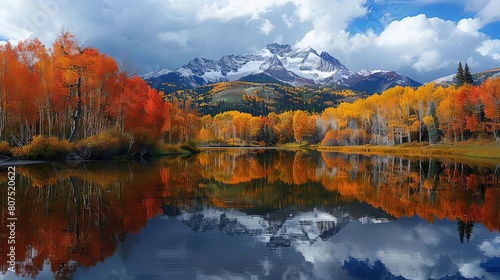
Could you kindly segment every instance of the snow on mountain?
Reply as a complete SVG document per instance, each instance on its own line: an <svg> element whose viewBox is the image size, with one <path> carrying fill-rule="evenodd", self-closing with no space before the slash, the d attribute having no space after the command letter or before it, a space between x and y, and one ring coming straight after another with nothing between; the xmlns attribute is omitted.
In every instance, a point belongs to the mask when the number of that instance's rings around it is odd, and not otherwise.
<svg viewBox="0 0 500 280"><path fill-rule="evenodd" d="M300 213L281 222L267 220L262 217L245 214L236 210L209 208L205 208L201 212L195 213L184 212L176 218L193 229L206 231L216 229L223 233L232 235L237 234L251 235L257 238L261 242L266 244L271 247L288 247L293 243L303 243L310 244L319 239L327 239L339 232L344 227L350 222L351 218L349 214L345 212L331 213L315 209L310 212Z"/></svg>
<svg viewBox="0 0 500 280"><path fill-rule="evenodd" d="M142 74L142 78L147 80L150 79L157 78L157 77L165 75L173 71L169 69L160 69L162 70L154 71L150 72L143 75Z"/></svg>
<svg viewBox="0 0 500 280"><path fill-rule="evenodd" d="M338 60L325 51L320 54L312 48L295 49L290 46L273 43L268 45L263 49L251 54L235 55L227 55L217 60L202 58L196 58L175 71L163 70L146 74L142 77L148 80L156 79L165 82L183 82L185 86L192 87L218 82L238 80L250 75L263 74L267 75L274 79L297 86L310 85L340 85L344 87L350 87L359 82L369 83L379 83L375 86L362 84L361 88L372 90L395 85L419 85L419 83L394 72L378 70L363 70L357 73L350 71Z"/></svg>
<svg viewBox="0 0 500 280"><path fill-rule="evenodd" d="M384 72L388 72L390 71L378 70L373 70L363 69L359 71L356 74L363 76L369 76L376 73Z"/></svg>
<svg viewBox="0 0 500 280"><path fill-rule="evenodd" d="M457 74L452 74L447 76L441 77L432 81L433 82L437 83L435 84L449 83L453 82L453 80L456 75Z"/></svg>

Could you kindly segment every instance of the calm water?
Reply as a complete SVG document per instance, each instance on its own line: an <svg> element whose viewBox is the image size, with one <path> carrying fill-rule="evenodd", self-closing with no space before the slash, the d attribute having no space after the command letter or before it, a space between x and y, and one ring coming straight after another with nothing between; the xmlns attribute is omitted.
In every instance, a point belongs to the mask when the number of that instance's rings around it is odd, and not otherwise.
<svg viewBox="0 0 500 280"><path fill-rule="evenodd" d="M0 204L2 210L0 237L2 279L185 279L500 279L500 162L461 162L449 160L348 155L307 151L261 151L236 149L222 151L208 150L199 155L182 158L164 158L142 162L93 162L71 163L60 162L16 167L16 273L8 272L7 187L7 169L2 170Z"/></svg>

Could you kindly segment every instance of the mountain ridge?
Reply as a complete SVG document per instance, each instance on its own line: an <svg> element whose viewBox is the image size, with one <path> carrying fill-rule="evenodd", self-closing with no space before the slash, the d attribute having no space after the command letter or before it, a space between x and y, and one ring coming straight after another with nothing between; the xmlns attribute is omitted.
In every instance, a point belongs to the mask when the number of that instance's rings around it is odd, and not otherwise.
<svg viewBox="0 0 500 280"><path fill-rule="evenodd" d="M472 73L473 79L475 84L479 84L483 82L487 79L491 77L499 77L500 75L500 67L496 67L498 68L493 68L484 70L479 72ZM453 73L455 74L452 74L435 79L432 82L436 83L437 85L441 85L443 86L456 84L455 78L457 73Z"/></svg>
<svg viewBox="0 0 500 280"><path fill-rule="evenodd" d="M351 71L337 59L324 50L320 53L310 47L301 49L286 45L273 43L254 53L238 55L231 54L223 56L219 60L197 57L181 67L174 71L165 69L148 73L142 76L151 85L168 93L177 90L197 87L213 83L240 80L246 80L257 75L261 78L265 75L275 80L295 86L327 86L353 90L368 93L382 92L388 88L398 85L416 87L422 84L394 71L376 70L365 70L358 72ZM161 87L162 84L170 84L170 88Z"/></svg>

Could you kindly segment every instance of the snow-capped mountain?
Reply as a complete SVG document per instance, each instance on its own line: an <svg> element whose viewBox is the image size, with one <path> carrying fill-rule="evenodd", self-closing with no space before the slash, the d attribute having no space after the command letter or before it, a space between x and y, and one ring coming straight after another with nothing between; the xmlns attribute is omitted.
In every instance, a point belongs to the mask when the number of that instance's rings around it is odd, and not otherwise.
<svg viewBox="0 0 500 280"><path fill-rule="evenodd" d="M410 86L417 86L421 84L395 72L378 70L373 71L363 70L357 73L351 71L338 60L326 52L319 53L312 48L295 49L290 46L273 43L254 53L241 55L227 55L217 60L197 57L185 65L175 71L163 70L146 74L142 77L154 85L165 83L176 84L178 89L195 87L218 82L240 80L250 80L258 76L259 81L263 80L277 82L282 82L297 86L317 85L330 86L334 85L340 88L348 88L369 93L384 90L395 85Z"/></svg>
<svg viewBox="0 0 500 280"><path fill-rule="evenodd" d="M208 231L217 229L222 233L230 235L250 235L255 237L261 242L271 247L290 247L291 245L300 243L311 244L320 239L326 240L336 234L350 222L351 218L348 213L342 212L331 213L315 209L311 212L299 213L295 216L290 216L284 221L271 221L259 216L253 216L234 210L210 208L206 208L199 212L193 213L183 212L177 218L195 231ZM371 218L366 217L367 221Z"/></svg>
<svg viewBox="0 0 500 280"><path fill-rule="evenodd" d="M299 244L314 244L318 239L326 240L337 234L348 224L355 219L346 211L339 209L332 211L325 211L315 208L309 211L303 212L293 212L288 214L284 220L274 220L259 216L246 214L237 210L214 208L209 207L196 212L190 212L184 211L180 212L176 219L184 223L194 231L206 231L217 230L224 234L233 235L248 235L256 237L259 241L271 247L286 247L295 246ZM367 216L363 216L356 219L362 224L372 224L387 223L391 221L384 217Z"/></svg>

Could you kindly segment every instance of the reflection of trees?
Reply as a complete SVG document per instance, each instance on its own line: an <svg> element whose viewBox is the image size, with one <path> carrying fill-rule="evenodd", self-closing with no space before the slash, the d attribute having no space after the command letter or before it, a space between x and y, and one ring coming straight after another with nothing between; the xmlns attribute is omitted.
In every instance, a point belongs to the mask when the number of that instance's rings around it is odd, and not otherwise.
<svg viewBox="0 0 500 280"><path fill-rule="evenodd" d="M462 244L464 241L464 235L467 241L468 243L471 237L472 233L472 231L474 226L474 222L473 221L469 221L465 222L466 221L459 220L457 223L457 230L459 233L459 237Z"/></svg>
<svg viewBox="0 0 500 280"><path fill-rule="evenodd" d="M175 216L185 210L198 210L208 206L238 209L243 212L269 216L270 228L276 231L296 208L308 209L318 206L341 206L356 201L365 202L395 217L419 215L431 222L434 218L480 222L490 230L500 230L500 177L488 166L474 166L461 163L409 158L352 155L306 151L260 151L239 149L226 151L211 150L198 155L185 158L165 158L146 164L124 162L111 164L95 162L82 166L69 166L65 163L28 166L20 166L15 169L20 175L16 183L16 207L25 222L16 225L17 240L16 255L25 257L19 267L18 275L37 276L46 261L50 261L52 273L60 278L70 277L81 266L92 266L110 256L118 249L125 261L136 241L133 237L146 223L147 219L162 213ZM474 223L457 224L458 235L467 240L471 238ZM6 227L0 227L0 251L7 252L8 244L4 239ZM0 208L6 209L6 192L0 192ZM6 253L0 256L0 270L6 271ZM6 221L7 213L1 210L1 222ZM325 225L324 236L334 233Z"/></svg>
<svg viewBox="0 0 500 280"><path fill-rule="evenodd" d="M339 192L342 196L342 200L356 199L381 208L390 214L398 217L419 215L429 221L440 218L471 220L481 222L490 230L500 230L500 222L496 218L500 212L500 189L499 176L494 174L493 168L485 166L471 166L467 164L455 162L396 157L392 156L370 156L322 153L320 158L316 153L303 151L295 152L274 151L272 166L264 164L255 153L240 150L232 153L214 152L203 155L202 168L207 172L202 172L203 178L211 182L209 198L215 206L239 208L255 206L255 203L262 205L262 201L282 201L273 205L307 205L308 191L313 191L307 187L320 182L325 190ZM248 187L257 181L265 183L266 190ZM289 195L281 191L280 183L288 185ZM228 164L237 168L227 168ZM237 166L247 166L239 170ZM223 202L232 200L233 204ZM210 165L210 161L218 164ZM212 165L213 171L207 167ZM287 200L293 197L292 201Z"/></svg>
<svg viewBox="0 0 500 280"><path fill-rule="evenodd" d="M55 166L47 165L21 166L15 168L21 176L16 183L16 204L18 217L23 219L16 226L16 255L19 261L18 274L23 276L34 277L42 270L44 263L49 262L55 279L73 279L79 268L93 266L113 254L117 247L125 260L136 242L135 237L129 233L135 233L146 223L147 219L161 212L162 201L159 168L154 168L155 172L144 172L148 168L139 164L128 163L102 164L94 161L90 167L76 166L72 167L62 163ZM0 251L7 251L7 242L3 242L4 227L0 231L1 240ZM5 253L0 256L2 272L6 271ZM6 219L6 213L2 212L2 221ZM5 209L3 196L0 206Z"/></svg>

